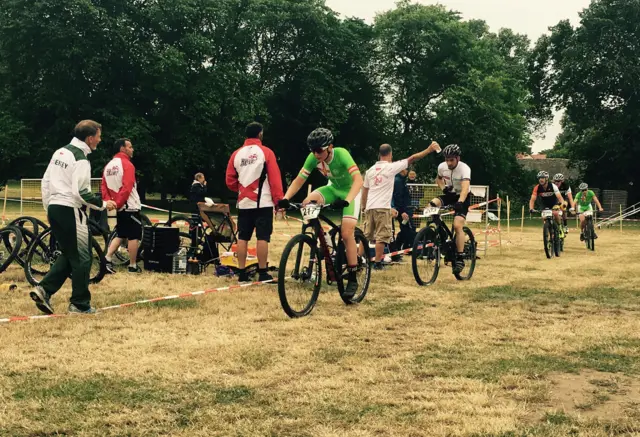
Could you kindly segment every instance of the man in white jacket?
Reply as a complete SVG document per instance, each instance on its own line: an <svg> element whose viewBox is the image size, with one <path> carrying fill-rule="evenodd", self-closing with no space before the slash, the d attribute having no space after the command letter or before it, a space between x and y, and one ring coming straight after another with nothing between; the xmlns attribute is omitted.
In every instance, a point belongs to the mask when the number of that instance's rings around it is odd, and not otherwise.
<svg viewBox="0 0 640 437"><path fill-rule="evenodd" d="M80 209L84 206L97 210L114 209L116 205L112 200L104 202L91 192L91 168L87 156L96 149L101 140L101 124L91 120L83 120L77 124L74 130L74 137L69 144L55 152L52 157L42 181L42 195L44 207L47 212L52 232L62 253L58 257L48 274L43 279L38 287L31 291L30 296L40 310L46 314L53 314L54 310L49 299L60 289L68 277L72 275L72 293L68 310L72 313L81 313L90 314L95 313L95 308L91 307L91 295L88 287L92 260L91 251L90 236L87 224L87 215Z"/></svg>

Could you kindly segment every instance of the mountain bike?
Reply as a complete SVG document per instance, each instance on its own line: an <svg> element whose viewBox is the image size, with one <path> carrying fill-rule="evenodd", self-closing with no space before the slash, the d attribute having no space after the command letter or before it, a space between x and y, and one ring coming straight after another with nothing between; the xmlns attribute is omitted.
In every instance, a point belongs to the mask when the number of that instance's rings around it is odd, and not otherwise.
<svg viewBox="0 0 640 437"><path fill-rule="evenodd" d="M442 212L451 211L452 207L426 207L423 214L427 219L427 226L420 230L413 243L412 256L412 269L416 282L421 286L432 285L436 280L439 273L442 258L446 264L451 264L453 273L457 280L470 280L475 270L477 255L477 245L472 231L467 227L462 227L465 235L463 258L465 265L464 269L460 272L453 271L457 255L456 239L453 232L441 218Z"/></svg>
<svg viewBox="0 0 640 437"><path fill-rule="evenodd" d="M534 210L533 212L541 212L541 215L544 221L543 228L543 241L545 253L548 259L550 259L554 256L559 257L563 247L563 238L561 238L560 225L555 221L552 209L546 209L539 211ZM559 209L558 213L561 218L563 212Z"/></svg>
<svg viewBox="0 0 640 437"><path fill-rule="evenodd" d="M322 210L331 207L328 205L320 205L312 203L305 205L292 203L290 209L300 209L303 220L302 231L288 242L283 251L278 270L278 292L282 308L289 317L295 318L309 315L317 302L322 280L322 261L324 260L327 276L326 280L328 285L336 284L341 298L346 305L360 303L366 296L371 278L371 262L368 256L369 251L368 242L360 230L356 229L355 237L358 253L357 277L359 289L353 297L349 298L344 295L348 276L345 246L341 238L340 227L322 214ZM326 233L321 222L325 223L330 227Z"/></svg>

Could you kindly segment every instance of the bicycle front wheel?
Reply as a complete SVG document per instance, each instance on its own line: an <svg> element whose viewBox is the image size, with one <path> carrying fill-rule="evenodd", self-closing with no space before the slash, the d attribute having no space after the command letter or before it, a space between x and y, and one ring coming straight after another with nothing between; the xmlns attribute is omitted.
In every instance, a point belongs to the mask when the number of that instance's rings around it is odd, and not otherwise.
<svg viewBox="0 0 640 437"><path fill-rule="evenodd" d="M37 286L51 269L53 265L61 255L62 253L53 235L51 229L41 233L30 246L26 256L24 270L27 281L33 286ZM104 277L106 273L106 262L102 248L94 238L91 238L91 255L92 261L89 281L93 284L99 283Z"/></svg>
<svg viewBox="0 0 640 437"><path fill-rule="evenodd" d="M586 234L585 239L587 242L587 246L591 251L595 251L595 230L593 224L593 220L589 219L587 223L587 236Z"/></svg>
<svg viewBox="0 0 640 437"><path fill-rule="evenodd" d="M546 220L543 227L543 240L545 253L548 259L552 258L554 253L552 235L552 231L550 221Z"/></svg>
<svg viewBox="0 0 640 437"><path fill-rule="evenodd" d="M321 285L321 263L315 240L308 235L298 234L286 244L281 257L278 272L278 292L281 305L286 314L293 319L309 315L317 301Z"/></svg>
<svg viewBox="0 0 640 437"><path fill-rule="evenodd" d="M22 246L23 238L20 228L13 226L9 226L0 230L0 273L7 269L10 264L16 259Z"/></svg>
<svg viewBox="0 0 640 437"><path fill-rule="evenodd" d="M414 241L412 251L412 269L414 277L419 286L424 286L432 285L436 280L439 272L441 256L440 242L435 226L428 226L419 231Z"/></svg>

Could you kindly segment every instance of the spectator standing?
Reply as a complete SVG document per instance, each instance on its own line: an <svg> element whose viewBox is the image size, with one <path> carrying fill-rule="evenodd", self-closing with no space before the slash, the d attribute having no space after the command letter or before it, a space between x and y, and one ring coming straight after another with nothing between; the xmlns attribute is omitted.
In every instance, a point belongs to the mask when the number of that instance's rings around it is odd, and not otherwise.
<svg viewBox="0 0 640 437"><path fill-rule="evenodd" d="M94 314L96 310L91 305L91 295L89 289L89 282L92 259L91 250L91 239L83 206L100 210L116 208L113 200L103 201L91 192L91 167L87 158L90 153L96 149L101 140L102 125L92 120L83 120L77 124L74 130L74 136L69 144L55 151L52 157L42 180L42 195L43 203L54 236L61 252L54 264L38 286L29 294L39 310L46 314L54 314L50 299L62 286L68 277L72 276L72 292L68 309L70 313Z"/></svg>
<svg viewBox="0 0 640 437"><path fill-rule="evenodd" d="M395 179L396 175L407 168L411 164L438 149L438 144L433 142L428 148L401 161L393 162L392 147L388 144L381 145L379 151L379 161L366 172L364 179L362 202L365 206L365 219L364 232L367 239L376 242L374 268L381 271L385 244L389 244L391 237L392 218L391 205Z"/></svg>
<svg viewBox="0 0 640 437"><path fill-rule="evenodd" d="M245 270L248 245L255 229L257 240L257 248L259 281L273 280L272 276L268 274L268 247L273 229L273 214L274 206L284 197L281 175L275 155L272 150L262 144L263 134L263 126L259 123L254 122L249 124L246 129L246 139L244 145L233 153L228 163L226 174L226 184L228 188L238 194L238 251L239 282L249 282L249 277Z"/></svg>
<svg viewBox="0 0 640 437"><path fill-rule="evenodd" d="M113 158L104 168L101 186L102 199L115 201L117 211L117 224L116 228L117 236L110 244L105 257L107 262L107 272L113 275L116 271L112 263L112 258L124 239L128 239L128 250L130 261L128 273L141 273L141 269L137 264L137 255L142 235L143 226L140 213L141 209L141 202L137 189L135 168L132 161L134 150L130 139L122 138L115 141L114 146L116 153Z"/></svg>

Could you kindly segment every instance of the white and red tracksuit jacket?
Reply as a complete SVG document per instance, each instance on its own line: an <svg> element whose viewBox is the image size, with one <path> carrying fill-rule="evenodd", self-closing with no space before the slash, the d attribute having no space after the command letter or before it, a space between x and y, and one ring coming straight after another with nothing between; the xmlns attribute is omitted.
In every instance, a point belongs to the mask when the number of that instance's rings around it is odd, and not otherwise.
<svg viewBox="0 0 640 437"><path fill-rule="evenodd" d="M137 188L135 176L135 168L127 154L119 151L105 167L103 171L101 186L102 199L115 201L118 211L139 211L141 208L141 203Z"/></svg>
<svg viewBox="0 0 640 437"><path fill-rule="evenodd" d="M226 184L229 189L238 193L238 209L249 209L273 207L284 197L281 175L275 155L272 150L262 144L261 140L253 138L245 141L244 145L233 153L228 163L226 174Z"/></svg>

